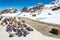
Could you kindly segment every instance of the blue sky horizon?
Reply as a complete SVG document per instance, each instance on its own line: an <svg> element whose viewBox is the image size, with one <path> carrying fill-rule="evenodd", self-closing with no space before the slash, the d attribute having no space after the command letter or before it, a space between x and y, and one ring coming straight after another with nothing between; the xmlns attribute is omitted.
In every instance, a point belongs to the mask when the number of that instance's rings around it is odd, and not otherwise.
<svg viewBox="0 0 60 40"><path fill-rule="evenodd" d="M37 5L35 4L42 2L40 3L47 4L53 1L54 0L0 0L0 10L2 10L8 8L15 8L20 9L24 7L27 7Z"/></svg>

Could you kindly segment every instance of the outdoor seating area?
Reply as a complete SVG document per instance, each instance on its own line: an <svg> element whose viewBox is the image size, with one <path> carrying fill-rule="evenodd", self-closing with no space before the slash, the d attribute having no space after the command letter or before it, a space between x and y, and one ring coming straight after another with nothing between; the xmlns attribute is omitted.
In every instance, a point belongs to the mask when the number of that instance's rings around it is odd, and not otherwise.
<svg viewBox="0 0 60 40"><path fill-rule="evenodd" d="M6 26L6 32L10 33L9 34L9 37L14 37L14 35L18 36L19 37L24 36L25 38L27 34L28 36L29 32L29 31L33 31L33 30L29 25L25 23L25 20L20 20L20 16L19 18L15 17L5 17L1 16L0 19L0 25L2 25L2 28L5 24Z"/></svg>

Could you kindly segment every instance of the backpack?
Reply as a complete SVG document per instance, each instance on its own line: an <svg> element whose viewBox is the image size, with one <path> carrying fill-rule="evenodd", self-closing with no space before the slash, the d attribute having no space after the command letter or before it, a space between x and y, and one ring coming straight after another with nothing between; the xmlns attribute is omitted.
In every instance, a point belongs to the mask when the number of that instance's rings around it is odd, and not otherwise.
<svg viewBox="0 0 60 40"><path fill-rule="evenodd" d="M11 34L10 33L9 37L13 37L15 35Z"/></svg>

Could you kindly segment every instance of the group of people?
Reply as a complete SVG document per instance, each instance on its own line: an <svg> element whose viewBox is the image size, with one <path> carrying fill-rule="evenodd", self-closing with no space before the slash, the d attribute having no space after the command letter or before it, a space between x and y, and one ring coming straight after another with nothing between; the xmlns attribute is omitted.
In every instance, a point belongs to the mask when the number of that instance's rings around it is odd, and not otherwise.
<svg viewBox="0 0 60 40"><path fill-rule="evenodd" d="M9 33L9 37L13 37L14 35L17 35L19 38L20 36L24 36L25 37L26 35L29 34L29 31L33 31L33 29L28 25L25 23L25 20L20 20L20 18L16 18L16 17L9 17L7 18L5 17L4 20L3 17L0 17L1 25L6 24L6 30ZM3 19L3 20L2 19ZM2 21L1 20L2 20Z"/></svg>

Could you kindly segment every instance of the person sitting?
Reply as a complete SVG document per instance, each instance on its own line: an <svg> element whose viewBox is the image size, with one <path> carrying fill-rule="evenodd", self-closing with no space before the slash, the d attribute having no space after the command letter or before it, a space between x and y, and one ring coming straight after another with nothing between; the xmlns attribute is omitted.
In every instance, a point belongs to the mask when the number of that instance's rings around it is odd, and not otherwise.
<svg viewBox="0 0 60 40"><path fill-rule="evenodd" d="M19 18L18 16L18 20L21 20L20 16Z"/></svg>
<svg viewBox="0 0 60 40"><path fill-rule="evenodd" d="M13 22L11 21L9 21L9 24L13 25Z"/></svg>
<svg viewBox="0 0 60 40"><path fill-rule="evenodd" d="M22 19L22 24L21 24L20 23L18 24L21 25L21 31L23 36L25 37L28 33L29 34L28 30L22 25L23 24L26 23L25 22L25 20L23 20Z"/></svg>
<svg viewBox="0 0 60 40"><path fill-rule="evenodd" d="M29 26L25 24L25 20L22 20L22 26L24 27L29 31L33 31L33 29L29 27Z"/></svg>
<svg viewBox="0 0 60 40"><path fill-rule="evenodd" d="M21 29L22 34L24 37L28 34L29 34L28 30L27 30L24 28Z"/></svg>
<svg viewBox="0 0 60 40"><path fill-rule="evenodd" d="M11 31L12 33L12 27L8 24L6 28L7 33L8 32Z"/></svg>
<svg viewBox="0 0 60 40"><path fill-rule="evenodd" d="M18 37L22 36L22 32L20 27L19 29L18 26L16 30L16 34Z"/></svg>
<svg viewBox="0 0 60 40"><path fill-rule="evenodd" d="M22 25L20 21L19 20L17 24L19 29L20 27L21 29Z"/></svg>
<svg viewBox="0 0 60 40"><path fill-rule="evenodd" d="M16 16L14 19L14 23L17 23Z"/></svg>
<svg viewBox="0 0 60 40"><path fill-rule="evenodd" d="M25 20L22 20L22 23L25 24Z"/></svg>
<svg viewBox="0 0 60 40"><path fill-rule="evenodd" d="M9 34L9 37L13 37L14 35L12 32L12 27L9 23L6 28L6 30Z"/></svg>
<svg viewBox="0 0 60 40"><path fill-rule="evenodd" d="M7 24L8 24L9 18L4 18L4 23Z"/></svg>
<svg viewBox="0 0 60 40"><path fill-rule="evenodd" d="M11 21L13 24L14 19L15 18L10 17L8 22L10 23Z"/></svg>
<svg viewBox="0 0 60 40"><path fill-rule="evenodd" d="M9 18L4 18L5 21L9 21Z"/></svg>
<svg viewBox="0 0 60 40"><path fill-rule="evenodd" d="M3 19L5 20L2 20L1 25L3 25L3 23L8 24L7 20Z"/></svg>
<svg viewBox="0 0 60 40"><path fill-rule="evenodd" d="M6 21L2 20L1 24L2 26L5 22ZM6 22L6 24L7 24L7 23Z"/></svg>
<svg viewBox="0 0 60 40"><path fill-rule="evenodd" d="M2 20L3 16L1 16L0 18L0 22Z"/></svg>
<svg viewBox="0 0 60 40"><path fill-rule="evenodd" d="M29 31L33 31L33 29L27 25L25 24L21 24Z"/></svg>
<svg viewBox="0 0 60 40"><path fill-rule="evenodd" d="M16 32L17 26L14 24L12 27L14 32Z"/></svg>

